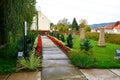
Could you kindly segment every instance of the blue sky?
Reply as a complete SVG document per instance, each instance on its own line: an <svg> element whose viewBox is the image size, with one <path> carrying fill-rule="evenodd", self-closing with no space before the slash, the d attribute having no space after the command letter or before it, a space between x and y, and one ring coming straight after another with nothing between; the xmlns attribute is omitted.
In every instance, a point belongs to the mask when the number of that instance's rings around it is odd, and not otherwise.
<svg viewBox="0 0 120 80"><path fill-rule="evenodd" d="M50 20L55 24L60 20L64 18L67 18L69 22L72 22L73 18L75 17L78 23L79 23L81 19L86 19L89 25L90 24L106 22L112 22L120 20L120 0L37 0L37 2L36 6L38 10L42 11L43 14Z"/></svg>

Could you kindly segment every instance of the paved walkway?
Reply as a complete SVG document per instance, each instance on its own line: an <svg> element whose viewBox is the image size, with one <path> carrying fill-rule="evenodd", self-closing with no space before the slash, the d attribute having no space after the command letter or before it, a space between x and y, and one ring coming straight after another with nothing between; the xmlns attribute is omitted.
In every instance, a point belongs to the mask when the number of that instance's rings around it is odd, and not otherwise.
<svg viewBox="0 0 120 80"><path fill-rule="evenodd" d="M88 79L89 80L120 80L120 69L80 69L80 70Z"/></svg>
<svg viewBox="0 0 120 80"><path fill-rule="evenodd" d="M89 80L120 80L120 69L79 69L79 70L74 67L72 67L74 66L70 64L70 62L65 54L50 40L46 37L44 36L42 37L43 47L43 65L42 76L42 80L86 80L86 77Z"/></svg>
<svg viewBox="0 0 120 80"><path fill-rule="evenodd" d="M72 64L71 66L69 59L68 61L68 57L49 39L45 36L42 36L43 53L43 65L42 63L43 67L42 72L28 72L14 73L10 75L0 75L0 80L88 80L86 79L91 80L120 80L120 69L76 69Z"/></svg>
<svg viewBox="0 0 120 80"><path fill-rule="evenodd" d="M43 63L42 74L41 78L42 76L42 80L87 80L87 78L83 75L81 71L78 71L80 70L76 68L72 65L71 65L69 60L68 59L68 58L63 51L56 46L52 41L45 36L42 36L43 53Z"/></svg>
<svg viewBox="0 0 120 80"><path fill-rule="evenodd" d="M18 73L14 73L11 75L10 76L8 79L4 79L7 80L41 80L41 72L20 72Z"/></svg>

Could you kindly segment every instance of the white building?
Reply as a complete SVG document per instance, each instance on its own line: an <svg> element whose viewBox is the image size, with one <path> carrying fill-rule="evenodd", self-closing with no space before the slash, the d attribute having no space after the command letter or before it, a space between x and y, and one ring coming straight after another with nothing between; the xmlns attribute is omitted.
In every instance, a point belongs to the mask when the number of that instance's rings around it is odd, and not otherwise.
<svg viewBox="0 0 120 80"><path fill-rule="evenodd" d="M105 26L105 32L107 33L116 34L120 34L120 21L117 21L115 24L111 25L109 25L109 24ZM99 32L99 28L94 28L90 31L93 32Z"/></svg>
<svg viewBox="0 0 120 80"><path fill-rule="evenodd" d="M36 31L37 31L37 25L38 25L38 28L39 31L41 35L45 34L49 34L48 33L50 30L50 25L51 21L41 12L38 12L38 17L39 18L37 18L37 14L34 18L33 16L33 22L31 26L31 30ZM37 23L37 19L38 19L38 20L38 24Z"/></svg>

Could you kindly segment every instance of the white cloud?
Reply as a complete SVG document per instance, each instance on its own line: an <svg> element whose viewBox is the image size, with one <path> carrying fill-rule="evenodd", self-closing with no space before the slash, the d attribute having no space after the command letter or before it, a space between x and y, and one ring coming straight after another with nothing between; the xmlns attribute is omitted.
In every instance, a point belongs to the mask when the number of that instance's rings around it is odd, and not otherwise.
<svg viewBox="0 0 120 80"><path fill-rule="evenodd" d="M57 23L59 19L61 19L65 17L65 18L69 18L68 19L71 23L73 19L75 16L78 21L82 18L87 20L89 24L98 23L104 22L108 22L120 20L119 16L120 12L120 4L119 6L120 0L37 0L37 6L40 6L40 10L54 23Z"/></svg>

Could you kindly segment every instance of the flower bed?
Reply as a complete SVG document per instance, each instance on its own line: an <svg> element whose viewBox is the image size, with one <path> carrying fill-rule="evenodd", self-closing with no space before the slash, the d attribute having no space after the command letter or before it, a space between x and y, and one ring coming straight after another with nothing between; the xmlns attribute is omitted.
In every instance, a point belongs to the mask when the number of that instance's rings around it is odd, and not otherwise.
<svg viewBox="0 0 120 80"><path fill-rule="evenodd" d="M48 36L48 38L50 38L57 46L58 44L58 48L59 46L64 52L69 53L67 52L71 50L67 47L61 42L55 38L51 36Z"/></svg>
<svg viewBox="0 0 120 80"><path fill-rule="evenodd" d="M40 55L40 54L42 51L42 45L41 36L39 35L37 40L37 44L36 49L38 55Z"/></svg>

